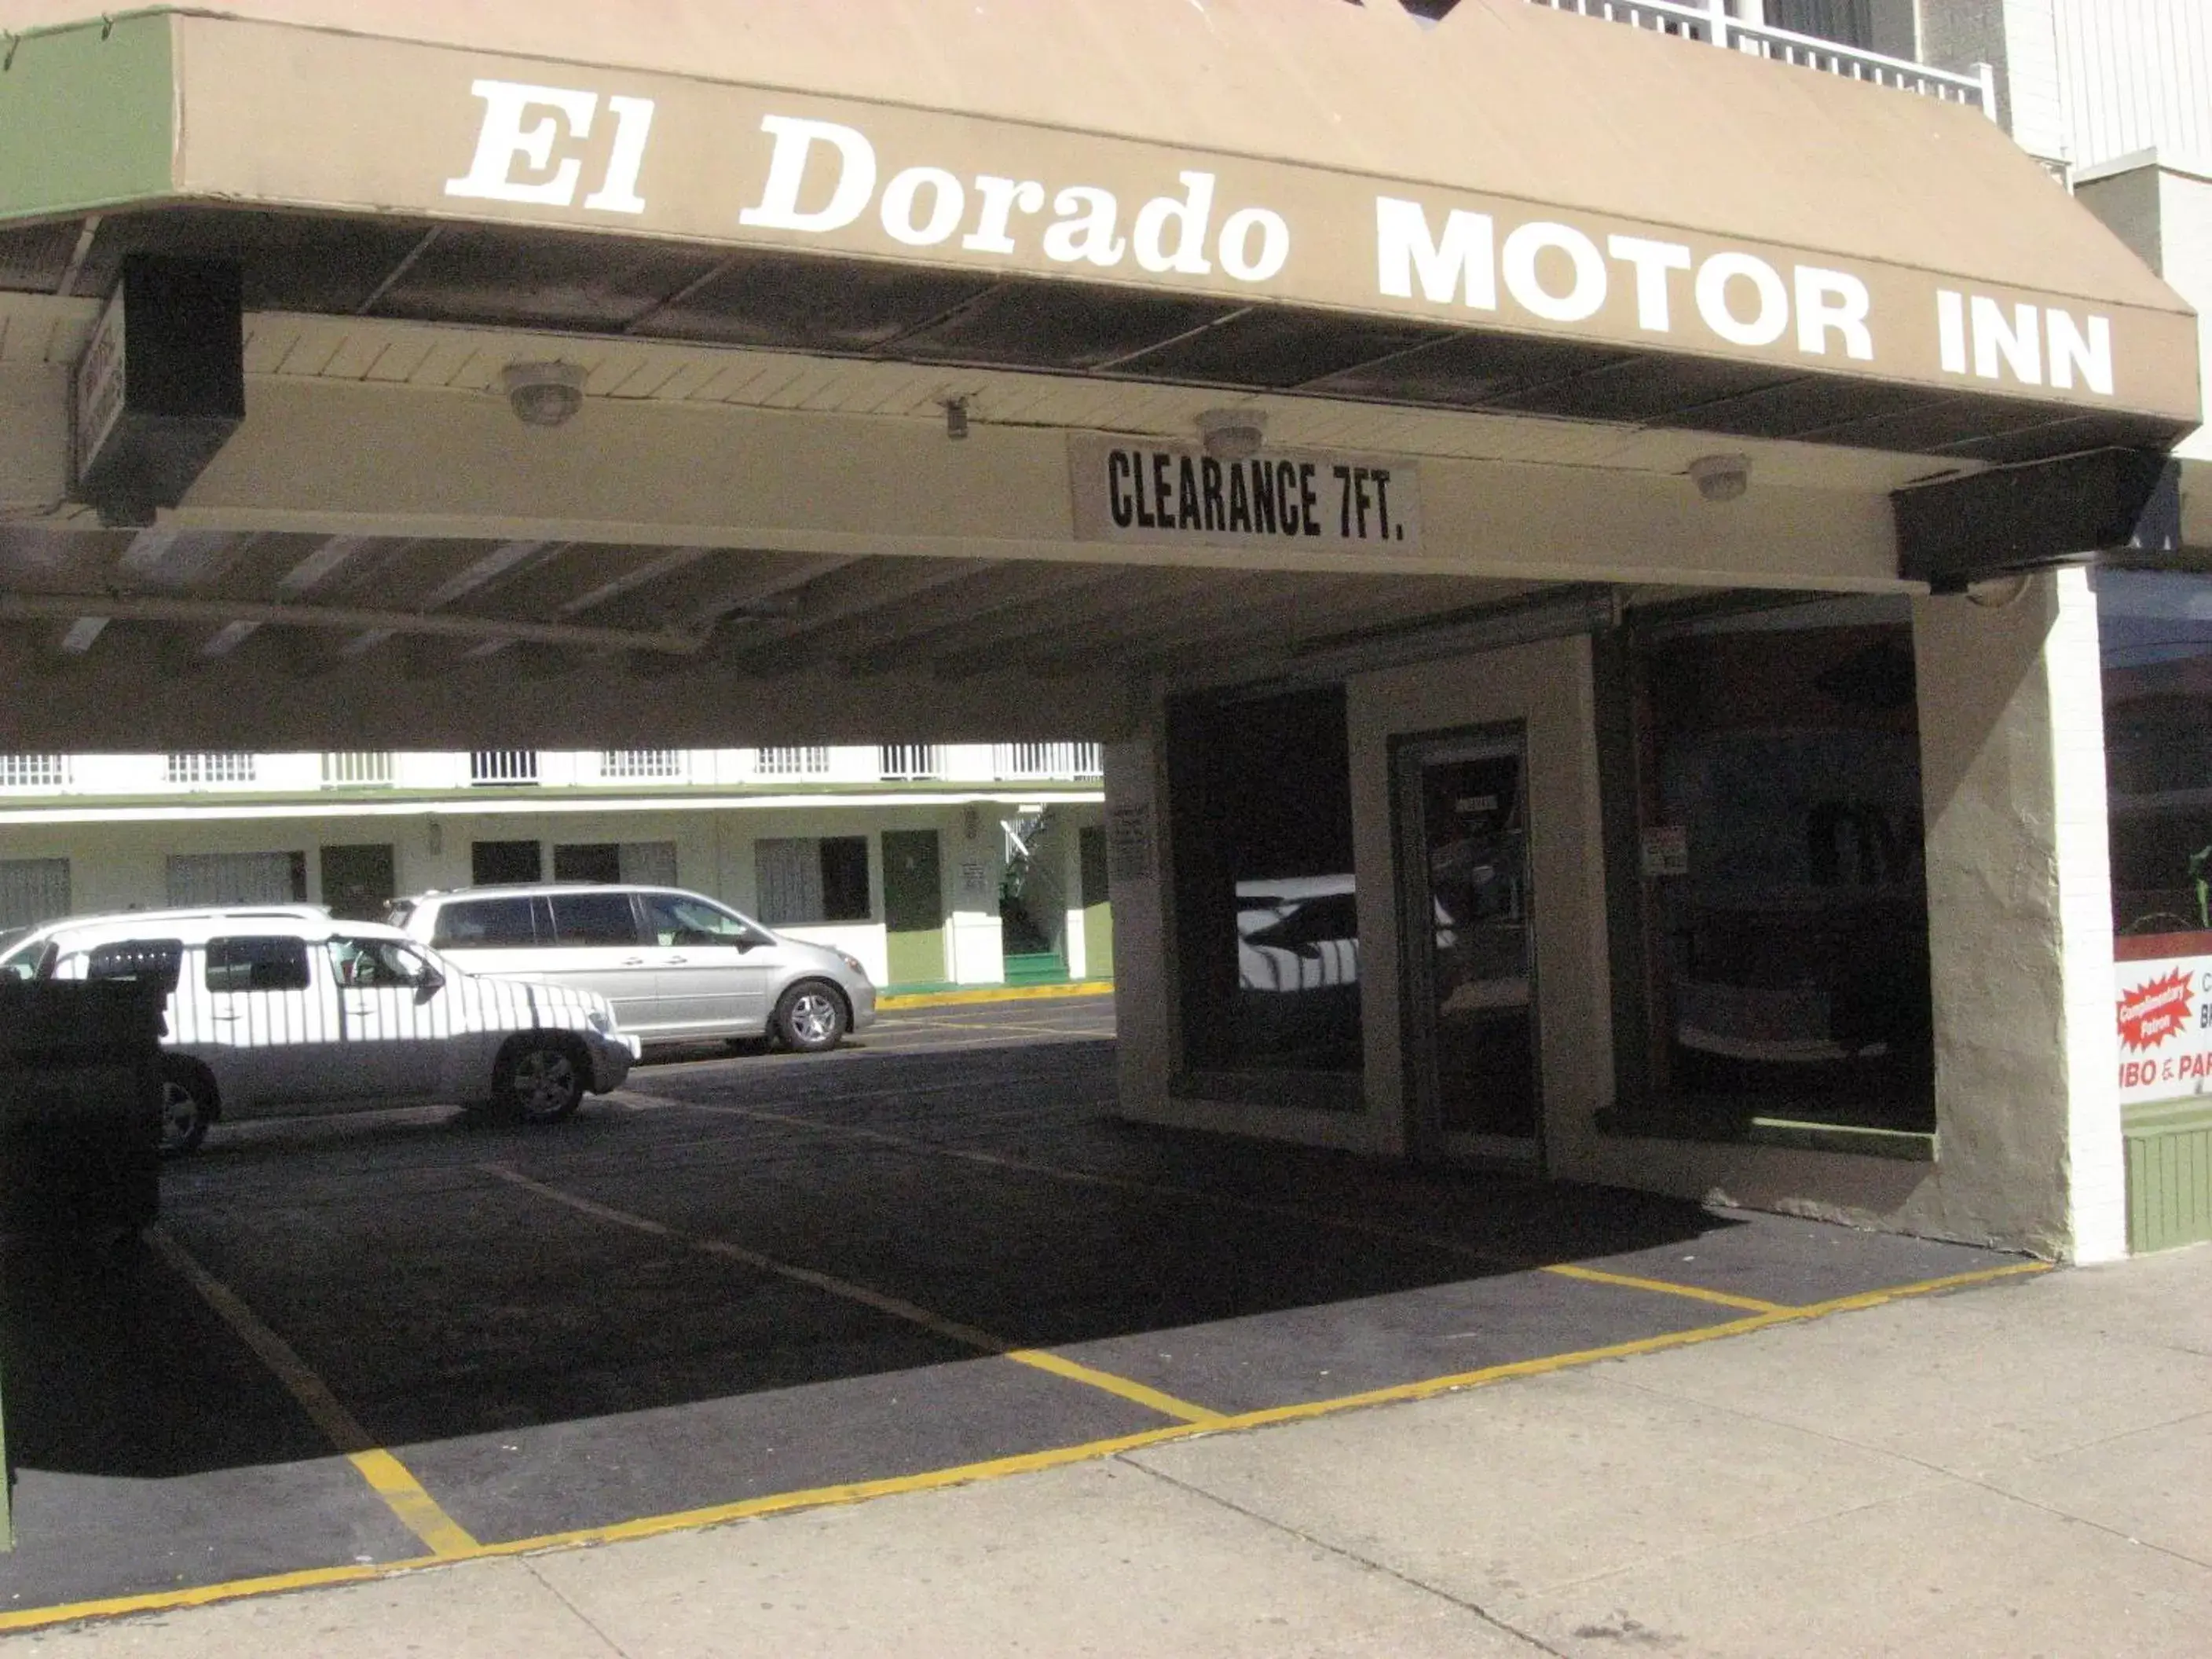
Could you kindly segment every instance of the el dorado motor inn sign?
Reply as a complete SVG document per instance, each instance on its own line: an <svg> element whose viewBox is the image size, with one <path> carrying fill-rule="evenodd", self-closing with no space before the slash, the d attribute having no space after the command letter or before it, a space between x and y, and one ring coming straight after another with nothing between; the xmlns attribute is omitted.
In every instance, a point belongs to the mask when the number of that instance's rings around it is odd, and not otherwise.
<svg viewBox="0 0 2212 1659"><path fill-rule="evenodd" d="M1032 276L1463 325L2180 418L2197 417L2195 324L2185 311L1951 277L1912 263L1741 239L1516 198L1364 174L1340 167L1130 138L1009 118L641 72L582 70L447 47L179 14L174 190L185 198L544 227Z"/></svg>
<svg viewBox="0 0 2212 1659"><path fill-rule="evenodd" d="M2002 381L2102 398L2116 394L2114 318L2065 306L1969 292L1881 268L1851 269L1765 247L1702 245L1644 228L1553 216L1503 199L1440 203L1370 191L1355 202L1353 181L1279 164L1147 165L1146 146L1064 133L1025 134L1021 143L994 143L985 123L939 117L927 132L904 110L873 111L868 125L768 108L708 177L752 180L733 215L735 230L764 240L890 255L920 250L1022 270L1174 281L1289 299L1455 310L1548 332L1565 330L1725 355L1747 353L1874 365L1901 379ZM468 167L444 181L446 198L646 220L654 206L648 171L661 112L657 100L526 82L475 78L469 88L481 111Z"/></svg>

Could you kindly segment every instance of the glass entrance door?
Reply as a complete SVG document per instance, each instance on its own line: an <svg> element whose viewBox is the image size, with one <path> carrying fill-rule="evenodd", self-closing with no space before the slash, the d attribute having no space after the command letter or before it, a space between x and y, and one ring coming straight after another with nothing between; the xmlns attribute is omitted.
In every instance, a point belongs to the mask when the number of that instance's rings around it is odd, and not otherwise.
<svg viewBox="0 0 2212 1659"><path fill-rule="evenodd" d="M1540 1158L1534 961L1523 732L1517 725L1468 734L1410 740L1397 747L1395 760L1407 1019L1407 1079L1413 1096L1414 1148L1423 1155L1535 1164Z"/></svg>

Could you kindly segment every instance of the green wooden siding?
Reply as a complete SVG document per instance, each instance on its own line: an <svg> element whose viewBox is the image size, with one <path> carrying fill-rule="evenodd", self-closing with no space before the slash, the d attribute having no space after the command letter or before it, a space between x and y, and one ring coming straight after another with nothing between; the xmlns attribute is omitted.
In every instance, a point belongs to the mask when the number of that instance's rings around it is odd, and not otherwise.
<svg viewBox="0 0 2212 1659"><path fill-rule="evenodd" d="M2212 1240L2212 1100L2193 1099L2124 1109L2123 1119L2126 1152L2129 1247L2136 1254Z"/></svg>
<svg viewBox="0 0 2212 1659"><path fill-rule="evenodd" d="M174 88L171 19L156 11L26 34L0 45L0 221L73 212L168 195L172 191Z"/></svg>

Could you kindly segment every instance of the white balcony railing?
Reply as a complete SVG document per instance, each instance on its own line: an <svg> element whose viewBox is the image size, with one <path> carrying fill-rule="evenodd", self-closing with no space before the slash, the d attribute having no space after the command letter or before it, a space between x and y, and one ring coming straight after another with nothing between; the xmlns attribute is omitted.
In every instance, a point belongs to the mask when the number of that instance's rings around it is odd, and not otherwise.
<svg viewBox="0 0 2212 1659"><path fill-rule="evenodd" d="M1021 743L993 746L994 778L1000 781L1069 781L1099 777L1102 774L1100 745L1095 743Z"/></svg>
<svg viewBox="0 0 2212 1659"><path fill-rule="evenodd" d="M0 790L20 791L60 790L68 787L70 781L69 757L60 754L0 753Z"/></svg>
<svg viewBox="0 0 2212 1659"><path fill-rule="evenodd" d="M250 752L212 751L209 752L173 752L167 754L164 778L167 785L193 787L214 785L252 784L258 778L257 756Z"/></svg>
<svg viewBox="0 0 2212 1659"><path fill-rule="evenodd" d="M786 778L827 776L831 769L830 749L827 746L761 747L756 753L755 775L761 777Z"/></svg>
<svg viewBox="0 0 2212 1659"><path fill-rule="evenodd" d="M936 780L944 776L943 760L939 746L933 744L885 744L878 746L878 771L884 781L916 781Z"/></svg>
<svg viewBox="0 0 2212 1659"><path fill-rule="evenodd" d="M1531 3L1737 51L1768 59L1978 108L1993 120L1999 117L1994 74L1990 64L1978 64L1973 73L1956 73L1727 15L1723 0L1685 4L1680 0L1531 0Z"/></svg>
<svg viewBox="0 0 2212 1659"><path fill-rule="evenodd" d="M394 781L393 755L389 751L328 751L321 756L321 784L325 788L386 787Z"/></svg>
<svg viewBox="0 0 2212 1659"><path fill-rule="evenodd" d="M493 751L470 751L470 782L471 787L489 787L536 785L540 781L539 755L538 750L496 750Z"/></svg>
<svg viewBox="0 0 2212 1659"><path fill-rule="evenodd" d="M599 757L599 776L605 781L635 781L682 782L687 778L687 751L678 750L601 750Z"/></svg>

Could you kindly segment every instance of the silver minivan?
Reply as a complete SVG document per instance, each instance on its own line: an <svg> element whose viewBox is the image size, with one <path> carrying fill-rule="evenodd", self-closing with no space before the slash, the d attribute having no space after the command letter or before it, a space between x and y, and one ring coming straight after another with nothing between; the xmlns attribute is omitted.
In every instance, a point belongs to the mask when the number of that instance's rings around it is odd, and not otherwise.
<svg viewBox="0 0 2212 1659"><path fill-rule="evenodd" d="M488 886L436 892L393 901L386 914L391 923L473 972L514 976L597 992L611 1002L620 1029L648 1042L772 1036L795 1051L824 1051L875 1019L876 989L860 963L845 951L782 936L716 901L687 890L641 885L556 883Z"/></svg>

